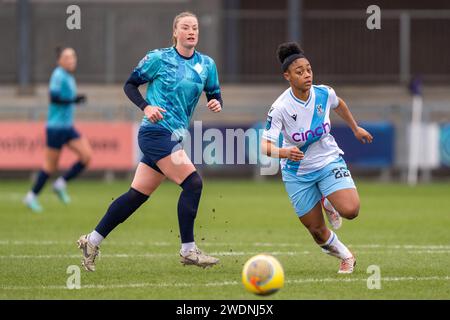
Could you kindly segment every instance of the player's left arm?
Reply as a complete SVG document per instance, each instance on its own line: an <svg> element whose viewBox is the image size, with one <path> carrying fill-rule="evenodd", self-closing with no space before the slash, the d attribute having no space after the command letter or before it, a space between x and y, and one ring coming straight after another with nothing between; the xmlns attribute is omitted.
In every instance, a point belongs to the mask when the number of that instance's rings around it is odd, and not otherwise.
<svg viewBox="0 0 450 320"><path fill-rule="evenodd" d="M49 94L51 103L59 106L66 107L73 103L80 104L86 102L86 95L77 95L74 97L69 98L66 96L62 96L61 92L64 85L70 86L67 84L68 80L62 76L58 74L52 74L50 81L49 90Z"/></svg>
<svg viewBox="0 0 450 320"><path fill-rule="evenodd" d="M338 97L337 96L338 101L338 105L333 109L347 124L351 129L355 136L360 142L365 143L371 143L373 139L372 135L366 130L358 125L352 114L349 109L344 100Z"/></svg>
<svg viewBox="0 0 450 320"><path fill-rule="evenodd" d="M76 95L76 97L72 99L67 99L63 98L56 92L50 92L50 101L56 105L66 106L73 103L77 104L81 104L85 103L87 99L85 95L79 94L81 95Z"/></svg>
<svg viewBox="0 0 450 320"><path fill-rule="evenodd" d="M210 110L216 113L221 111L223 104L218 77L217 69L215 64L213 61L209 69L204 90L208 101L207 106Z"/></svg>

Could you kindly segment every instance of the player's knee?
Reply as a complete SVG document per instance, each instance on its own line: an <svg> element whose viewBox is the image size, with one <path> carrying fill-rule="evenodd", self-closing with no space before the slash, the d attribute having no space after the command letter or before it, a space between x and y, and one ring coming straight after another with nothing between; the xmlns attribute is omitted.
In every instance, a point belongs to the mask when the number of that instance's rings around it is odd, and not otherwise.
<svg viewBox="0 0 450 320"><path fill-rule="evenodd" d="M57 166L55 165L46 164L43 168L43 172L44 170L46 174L47 173L49 176L56 172Z"/></svg>
<svg viewBox="0 0 450 320"><path fill-rule="evenodd" d="M183 190L197 193L201 193L203 186L202 177L201 179L200 175L195 171L187 177L180 185L183 189Z"/></svg>
<svg viewBox="0 0 450 320"><path fill-rule="evenodd" d="M341 216L345 217L347 219L351 220L356 218L357 216L358 218L360 206L358 202L354 202L356 203L351 203L346 205L340 212Z"/></svg>
<svg viewBox="0 0 450 320"><path fill-rule="evenodd" d="M147 201L149 197L149 195L145 194L142 192L138 190L131 187L127 193L127 201L130 203L140 205Z"/></svg>
<svg viewBox="0 0 450 320"><path fill-rule="evenodd" d="M86 166L90 163L91 159L92 158L91 153L85 153L87 154L83 154L80 158L80 161Z"/></svg>

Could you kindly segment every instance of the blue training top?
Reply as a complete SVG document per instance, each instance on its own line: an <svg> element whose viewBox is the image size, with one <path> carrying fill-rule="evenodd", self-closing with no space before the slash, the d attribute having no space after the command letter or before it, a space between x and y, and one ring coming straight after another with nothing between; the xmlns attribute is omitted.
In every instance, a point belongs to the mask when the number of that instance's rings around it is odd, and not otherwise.
<svg viewBox="0 0 450 320"><path fill-rule="evenodd" d="M220 96L220 90L218 76L216 66L213 59L196 51L192 56L188 58L180 55L174 47L152 50L139 62L138 66L134 69L134 73L138 75L140 81L144 82L148 82L146 98L149 105L161 107L167 111L163 114L163 119L154 124L144 116L140 127L160 125L172 132L187 129L196 106L203 90L209 96Z"/></svg>
<svg viewBox="0 0 450 320"><path fill-rule="evenodd" d="M49 84L49 88L51 100L49 106L47 121L47 128L69 128L73 126L74 112L74 103L77 93L76 82L74 76L63 68L58 66L52 73ZM55 100L60 102L56 103Z"/></svg>

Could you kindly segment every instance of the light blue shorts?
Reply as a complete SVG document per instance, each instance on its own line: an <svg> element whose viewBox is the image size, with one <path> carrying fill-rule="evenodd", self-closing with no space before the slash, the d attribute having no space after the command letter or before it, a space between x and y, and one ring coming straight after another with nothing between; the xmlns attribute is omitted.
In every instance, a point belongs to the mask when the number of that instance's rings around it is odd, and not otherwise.
<svg viewBox="0 0 450 320"><path fill-rule="evenodd" d="M311 210L323 196L325 197L339 190L352 188L356 188L354 182L343 158L339 156L339 158L325 166L325 167L316 171L303 175L296 175L287 171L282 172L284 184L292 204L296 212L299 217L303 216Z"/></svg>

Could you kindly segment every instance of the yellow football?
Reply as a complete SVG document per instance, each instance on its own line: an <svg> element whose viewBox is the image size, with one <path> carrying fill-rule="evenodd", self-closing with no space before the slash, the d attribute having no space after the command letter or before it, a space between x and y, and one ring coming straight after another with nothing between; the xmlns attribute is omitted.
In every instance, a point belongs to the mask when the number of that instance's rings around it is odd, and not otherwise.
<svg viewBox="0 0 450 320"><path fill-rule="evenodd" d="M251 292L258 295L269 295L275 293L284 286L284 271L279 261L273 256L266 254L259 254L249 259L244 265L242 273L242 281L246 289Z"/></svg>

